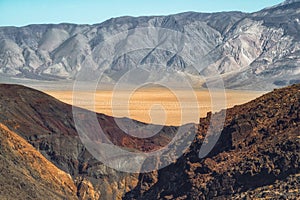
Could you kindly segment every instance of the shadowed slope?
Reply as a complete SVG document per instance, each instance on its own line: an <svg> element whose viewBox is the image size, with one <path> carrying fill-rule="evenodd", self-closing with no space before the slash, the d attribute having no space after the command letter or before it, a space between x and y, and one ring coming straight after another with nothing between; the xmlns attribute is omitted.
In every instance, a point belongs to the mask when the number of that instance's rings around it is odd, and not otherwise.
<svg viewBox="0 0 300 200"><path fill-rule="evenodd" d="M137 178L137 174L131 174L121 173L107 167L97 160L86 150L79 137L75 128L72 111L72 106L63 103L50 96L38 91L18 85L14 85L0 84L0 123L3 123L13 131L17 133L29 142L49 160L59 168L70 174L76 182L78 187L79 197L88 196L88 185L96 187L96 196L101 194L101 198L120 198L124 192L129 191L131 187L135 186ZM108 138L115 144L128 149L142 151L151 151L164 146L168 143L176 132L177 127L163 127L159 134L149 138L141 139L128 135L119 128L113 118L102 114L96 114L100 124ZM92 131L98 128L93 124L88 124ZM90 111L83 110L83 120ZM123 183L127 180L126 184Z"/></svg>
<svg viewBox="0 0 300 200"><path fill-rule="evenodd" d="M140 175L138 186L132 191L127 194L125 199L216 199L247 198L269 197L278 199L282 196L291 199L299 199L300 184L299 186L300 161L300 85L295 85L282 89L276 90L246 104L235 107L226 111L226 119L223 131L215 147L205 159L199 159L199 150L204 141L204 137L206 136L211 114L206 118L200 119L199 133L188 151L175 163L157 172ZM271 193L267 187L276 189L276 193ZM216 136L212 134L207 140L211 139ZM285 187L278 187L279 183Z"/></svg>

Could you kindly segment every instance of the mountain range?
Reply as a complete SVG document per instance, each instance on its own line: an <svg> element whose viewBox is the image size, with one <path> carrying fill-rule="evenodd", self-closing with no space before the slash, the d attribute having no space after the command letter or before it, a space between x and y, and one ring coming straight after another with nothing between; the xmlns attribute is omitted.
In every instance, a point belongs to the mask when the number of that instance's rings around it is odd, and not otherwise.
<svg viewBox="0 0 300 200"><path fill-rule="evenodd" d="M286 1L281 4L252 13L233 12L205 13L188 12L166 16L132 17L113 18L99 24L88 25L64 24L52 24L30 25L22 27L0 27L0 76L20 79L43 80L75 80L83 68L90 68L104 72L100 79L104 83L115 83L128 71L135 68L141 68L149 70L154 74L159 74L163 71L165 77L175 81L180 77L188 78L194 86L205 86L203 80L208 80L214 83L214 77L216 73L220 74L226 88L244 89L267 90L300 82L299 76L300 72L300 39L299 35L300 27L300 1ZM87 80L100 77L88 77Z"/></svg>

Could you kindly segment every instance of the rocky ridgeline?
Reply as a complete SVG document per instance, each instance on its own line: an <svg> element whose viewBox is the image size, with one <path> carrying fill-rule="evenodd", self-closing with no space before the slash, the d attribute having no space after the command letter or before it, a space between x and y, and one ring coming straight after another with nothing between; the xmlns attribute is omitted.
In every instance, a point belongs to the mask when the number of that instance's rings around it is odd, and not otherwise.
<svg viewBox="0 0 300 200"><path fill-rule="evenodd" d="M76 186L76 192L79 199L95 199L99 197L105 199L215 199L238 198L249 199L263 197L298 199L299 192L300 128L300 85L295 85L276 90L246 104L234 107L226 111L226 121L220 137L216 145L206 158L200 159L199 154L200 147L203 143L212 114L200 120L196 137L188 150L174 163L160 170L149 173L139 174L121 173L107 167L92 157L82 144L75 130L72 113L72 107L38 91L21 86L13 85L0 85L0 122L8 128L21 136L58 168L71 175ZM116 145L141 151L149 151L165 146L176 133L177 127L164 127L160 134L146 140L139 139L128 136L117 127L112 117L99 114L98 119L105 129L107 135ZM10 154L4 159L11 160ZM211 134L209 140L216 135ZM222 110L218 115L225 114ZM17 162L11 162L17 166ZM271 188L274 193L270 193Z"/></svg>
<svg viewBox="0 0 300 200"><path fill-rule="evenodd" d="M275 198L285 197L287 196L291 199L298 199L300 186L297 182L299 178L298 175L300 171L299 165L300 157L300 85L294 85L287 88L276 90L246 104L226 110L226 122L220 138L215 147L205 159L199 159L198 154L208 127L211 115L200 120L199 133L189 151L184 154L177 162L157 172L144 175L140 175L140 182L137 188L127 194L126 199L224 199L236 197L241 197L251 199L260 195L271 196ZM269 189L274 187L274 193L270 194ZM282 183L285 187L280 186Z"/></svg>
<svg viewBox="0 0 300 200"><path fill-rule="evenodd" d="M86 149L82 143L77 133L73 119L72 106L61 102L50 96L36 90L17 85L0 84L0 122L7 126L11 130L23 137L39 151L50 161L60 169L71 175L78 187L79 197L89 197L100 196L107 199L116 198L120 199L124 192L128 192L136 185L138 178L138 174L131 174L121 173L107 167L93 157ZM149 151L166 146L177 131L177 127L164 127L158 134L153 137L145 139L141 139L127 135L116 124L114 118L101 114L97 115L100 124L107 136L114 144L131 149L141 151ZM95 124L90 124L91 131L95 129ZM83 111L87 114L91 111ZM86 119L84 114L82 120Z"/></svg>

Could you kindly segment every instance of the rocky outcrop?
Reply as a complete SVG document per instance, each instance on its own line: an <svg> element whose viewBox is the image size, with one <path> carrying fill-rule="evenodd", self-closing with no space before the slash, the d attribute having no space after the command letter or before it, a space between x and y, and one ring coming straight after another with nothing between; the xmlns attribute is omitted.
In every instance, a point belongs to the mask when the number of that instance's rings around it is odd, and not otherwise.
<svg viewBox="0 0 300 200"><path fill-rule="evenodd" d="M1 190L0 191L0 198L3 199L78 199L76 193L77 189L70 175L59 169L48 160L25 140L10 130L4 125L0 123L0 162L1 160L0 172L1 176L0 181Z"/></svg>
<svg viewBox="0 0 300 200"><path fill-rule="evenodd" d="M126 194L126 199L226 199L235 197L238 198L254 198L258 195L271 196L275 198L286 197L290 199L296 199L300 197L298 192L300 188L297 182L300 169L299 165L300 155L300 141L299 137L300 129L300 114L299 110L300 102L300 85L294 85L290 87L274 91L259 98L249 103L239 106L227 110L225 125L219 140L214 148L206 158L199 159L198 154L208 127L211 115L200 120L199 132L194 142L186 153L175 163L157 172L144 175L140 175L140 181L135 189ZM275 189L278 193L269 194L270 187ZM290 180L296 180L295 184ZM286 185L280 187L280 184Z"/></svg>
<svg viewBox="0 0 300 200"><path fill-rule="evenodd" d="M299 194L300 176L299 174L294 174L296 175L291 175L284 179L285 180L276 181L272 184L257 188L238 194L234 195L232 199L295 199L299 198Z"/></svg>

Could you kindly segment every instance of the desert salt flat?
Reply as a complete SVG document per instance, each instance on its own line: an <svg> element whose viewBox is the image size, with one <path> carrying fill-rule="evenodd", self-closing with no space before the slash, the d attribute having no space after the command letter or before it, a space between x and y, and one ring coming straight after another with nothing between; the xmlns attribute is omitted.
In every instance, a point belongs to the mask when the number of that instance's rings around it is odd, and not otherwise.
<svg viewBox="0 0 300 200"><path fill-rule="evenodd" d="M76 105L99 113L103 113L111 116L120 117L128 117L142 122L166 125L180 125L188 123L199 123L199 117L205 117L207 112L220 110L224 108L228 108L245 103L262 95L264 92L253 91L227 90L225 96L223 91L216 91L213 95L218 98L213 100L215 109L212 108L211 93L207 90L196 90L190 91L182 90L172 91L162 88L144 88L131 92L124 90L120 91L104 90L89 94L84 91L80 92L76 92ZM73 92L70 90L65 91L51 90L45 90L46 93L68 104L73 104ZM95 106L95 108L86 97L93 94ZM218 99L220 100L226 96L226 102L219 104Z"/></svg>

